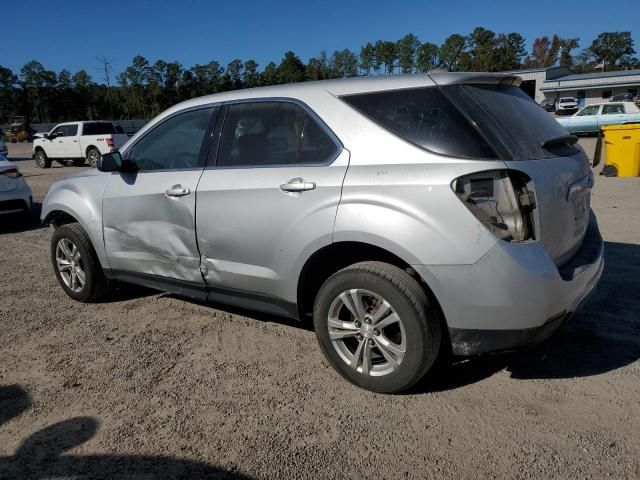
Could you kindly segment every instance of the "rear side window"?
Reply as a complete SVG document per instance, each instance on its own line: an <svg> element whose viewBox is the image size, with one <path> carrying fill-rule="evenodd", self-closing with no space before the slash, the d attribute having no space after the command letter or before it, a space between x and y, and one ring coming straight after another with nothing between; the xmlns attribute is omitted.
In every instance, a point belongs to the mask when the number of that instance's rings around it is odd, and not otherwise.
<svg viewBox="0 0 640 480"><path fill-rule="evenodd" d="M272 166L282 166L302 164L319 164L331 160L337 152L336 144L308 113L298 105L288 102L250 102L246 103L233 104L228 107L221 138L220 152L216 164L223 167Z"/></svg>
<svg viewBox="0 0 640 480"><path fill-rule="evenodd" d="M624 108L622 104L613 104L609 105L605 105L604 104L602 113L603 115L610 114L621 114L625 113Z"/></svg>
<svg viewBox="0 0 640 480"><path fill-rule="evenodd" d="M436 86L412 89L378 92L345 96L343 100L374 121L403 139L421 148L438 153L458 157L496 159L497 155L480 133L470 123L441 91ZM547 114L536 106L542 112Z"/></svg>
<svg viewBox="0 0 640 480"><path fill-rule="evenodd" d="M83 131L83 135L96 135L111 134L116 133L114 128L112 124L107 122L101 122L99 123L88 123L84 124Z"/></svg>

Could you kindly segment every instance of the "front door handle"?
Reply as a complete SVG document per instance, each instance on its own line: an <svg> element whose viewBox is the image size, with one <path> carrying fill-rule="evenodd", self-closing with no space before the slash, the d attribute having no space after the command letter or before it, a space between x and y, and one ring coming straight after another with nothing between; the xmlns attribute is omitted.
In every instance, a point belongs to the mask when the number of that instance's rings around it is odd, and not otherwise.
<svg viewBox="0 0 640 480"><path fill-rule="evenodd" d="M185 196L190 194L191 192L189 188L183 187L180 185L175 185L169 189L165 191L165 195L168 197L180 197Z"/></svg>
<svg viewBox="0 0 640 480"><path fill-rule="evenodd" d="M312 190L316 189L316 183L312 182L306 182L303 178L297 177L292 179L291 179L286 183L280 185L280 189L284 192L300 192Z"/></svg>

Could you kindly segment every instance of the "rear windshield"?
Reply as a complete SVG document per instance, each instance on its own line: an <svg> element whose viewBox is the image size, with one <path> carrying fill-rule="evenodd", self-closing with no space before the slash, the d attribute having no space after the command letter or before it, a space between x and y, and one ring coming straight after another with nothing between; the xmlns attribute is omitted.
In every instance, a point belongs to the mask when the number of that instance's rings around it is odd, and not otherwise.
<svg viewBox="0 0 640 480"><path fill-rule="evenodd" d="M417 146L436 153L465 158L517 160L544 158L569 155L578 151L576 146L556 143L546 148L541 147L548 140L569 135L566 130L517 86L492 84L469 84L438 87L425 87L354 95L343 97L345 101L389 130Z"/></svg>
<svg viewBox="0 0 640 480"><path fill-rule="evenodd" d="M116 133L114 126L110 123L106 122L101 122L99 123L88 123L84 124L83 131L83 135L93 135L112 134Z"/></svg>

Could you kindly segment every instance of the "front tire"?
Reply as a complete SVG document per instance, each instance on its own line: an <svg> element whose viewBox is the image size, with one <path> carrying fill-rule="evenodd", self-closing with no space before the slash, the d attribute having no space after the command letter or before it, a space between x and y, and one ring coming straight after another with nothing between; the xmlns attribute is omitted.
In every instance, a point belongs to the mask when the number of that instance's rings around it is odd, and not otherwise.
<svg viewBox="0 0 640 480"><path fill-rule="evenodd" d="M89 238L87 234L78 223L70 223L56 229L51 239L51 259L57 279L66 294L73 299L85 303L90 303L98 301L110 293L113 287L113 282L106 278Z"/></svg>
<svg viewBox="0 0 640 480"><path fill-rule="evenodd" d="M43 150L38 150L35 155L35 157L36 165L40 168L44 169L52 167L51 166L51 159L48 158L46 154Z"/></svg>
<svg viewBox="0 0 640 480"><path fill-rule="evenodd" d="M90 167L95 168L96 168L97 164L97 161L101 154L100 153L98 149L94 148L90 148L87 152L87 156L86 159L89 164Z"/></svg>
<svg viewBox="0 0 640 480"><path fill-rule="evenodd" d="M321 288L316 298L314 309L314 327L319 344L327 360L345 379L362 388L380 393L396 393L408 389L418 382L435 363L441 347L442 339L441 325L438 314L431 306L425 292L417 280L400 268L380 262L362 262L341 270L329 278Z"/></svg>

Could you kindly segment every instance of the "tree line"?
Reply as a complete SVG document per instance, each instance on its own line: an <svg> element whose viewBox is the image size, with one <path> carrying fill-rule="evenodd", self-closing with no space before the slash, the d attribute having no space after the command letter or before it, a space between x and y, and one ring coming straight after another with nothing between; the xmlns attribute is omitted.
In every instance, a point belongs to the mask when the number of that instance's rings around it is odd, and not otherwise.
<svg viewBox="0 0 640 480"><path fill-rule="evenodd" d="M74 73L64 69L57 73L47 69L37 60L29 61L16 73L0 65L0 122L7 122L13 115L24 115L34 123L103 118L116 119L149 118L180 101L203 95L236 89L287 83L357 76L424 72L438 68L454 71L498 71L559 65L569 67L578 72L593 71L594 64L601 63L607 71L640 67L630 32L603 32L580 52L580 38L562 38L557 35L539 37L534 40L531 51L527 52L524 37L518 33L498 33L478 26L468 35L452 34L440 45L420 41L416 35L408 34L396 41L381 40L365 43L357 53L347 48L328 54L325 50L305 63L292 51L286 52L279 64L270 61L263 69L253 60L234 59L225 67L215 60L187 68L177 61L169 62L158 60L153 63L138 54L121 73L114 75L111 58L98 57L98 81L84 69Z"/></svg>

